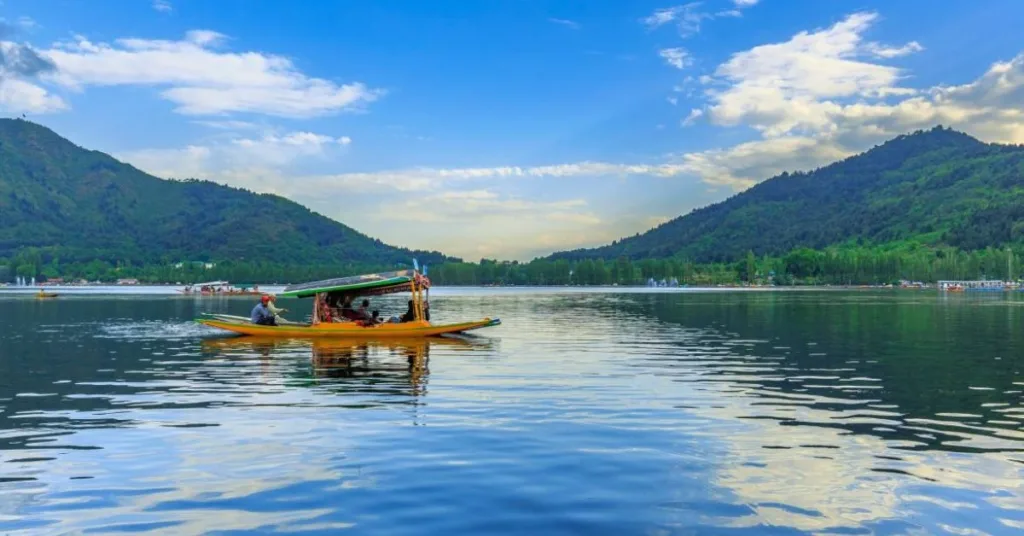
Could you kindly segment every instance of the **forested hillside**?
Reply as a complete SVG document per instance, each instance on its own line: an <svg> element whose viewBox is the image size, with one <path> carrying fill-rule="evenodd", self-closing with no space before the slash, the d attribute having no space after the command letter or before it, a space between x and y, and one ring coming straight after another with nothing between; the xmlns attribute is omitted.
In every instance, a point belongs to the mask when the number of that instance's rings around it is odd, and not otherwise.
<svg viewBox="0 0 1024 536"><path fill-rule="evenodd" d="M808 173L782 174L720 203L694 211L640 235L599 248L560 253L528 263L493 261L463 263L440 254L394 248L280 197L256 194L203 181L169 181L155 178L99 152L83 150L44 128L26 121L0 120L0 282L16 275L108 280L133 276L152 283L226 278L233 281L264 282L296 281L391 267L416 257L431 265L430 276L438 284L630 285L676 277L682 284L793 283L860 284L912 280L995 278L1019 278L1024 239L1024 147L987 144L944 127L902 136L864 153ZM215 261L214 269L198 265L180 261Z"/></svg>
<svg viewBox="0 0 1024 536"><path fill-rule="evenodd" d="M700 263L740 261L748 254L781 256L799 248L821 249L839 245L872 247L909 240L924 244L953 247L966 251L1024 243L1024 147L986 144L958 131L937 127L931 130L900 136L866 152L808 173L784 173L726 200L681 216L645 233L598 248L564 252L553 255L552 259L615 259L622 256L632 259L677 257Z"/></svg>
<svg viewBox="0 0 1024 536"><path fill-rule="evenodd" d="M416 255L422 262L439 263L446 259L442 254L395 248L281 197L244 191L201 180L173 181L156 178L100 152L80 148L45 127L23 120L0 119L0 266L5 258L17 269L37 275L47 267L100 263L100 267L172 264L181 261L233 261L236 265L253 264L344 266L389 266L408 263Z"/></svg>

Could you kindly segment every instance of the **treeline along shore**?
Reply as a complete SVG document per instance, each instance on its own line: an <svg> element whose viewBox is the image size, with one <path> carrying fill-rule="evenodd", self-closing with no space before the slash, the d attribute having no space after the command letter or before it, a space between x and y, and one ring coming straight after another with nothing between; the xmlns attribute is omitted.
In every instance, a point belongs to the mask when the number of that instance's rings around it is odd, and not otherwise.
<svg viewBox="0 0 1024 536"><path fill-rule="evenodd" d="M433 285L469 286L480 285L572 285L591 286L614 285L643 285L652 279L658 282L676 280L681 285L771 284L778 285L874 285L895 283L902 280L933 283L939 280L992 279L1010 281L1020 276L1020 253L1011 248L990 248L966 252L953 248L935 248L907 243L884 248L854 247L819 250L800 248L782 256L755 255L752 251L736 262L696 263L683 258L635 259L630 258L569 260L536 259L530 262L502 261L483 259L479 262L449 262L427 267ZM0 262L0 281L11 281L18 277L45 282L113 282L123 279L136 279L142 284L185 284L215 280L257 284L291 283L405 268L409 265L349 264L320 264L312 265L256 261L171 262L150 264L99 260L64 263L44 251L30 248Z"/></svg>

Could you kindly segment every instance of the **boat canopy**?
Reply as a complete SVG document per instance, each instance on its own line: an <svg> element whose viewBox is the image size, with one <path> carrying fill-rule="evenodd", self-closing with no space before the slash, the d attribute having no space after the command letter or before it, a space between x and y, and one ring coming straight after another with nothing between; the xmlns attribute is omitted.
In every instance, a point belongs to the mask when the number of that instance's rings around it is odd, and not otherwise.
<svg viewBox="0 0 1024 536"><path fill-rule="evenodd" d="M414 285L418 289L425 289L430 287L429 279L415 270L402 270L398 271L337 278L292 285L286 287L280 295L286 297L311 297L321 293L342 293L362 296L386 294L413 291Z"/></svg>
<svg viewBox="0 0 1024 536"><path fill-rule="evenodd" d="M196 283L189 285L193 287L214 286L225 286L230 283L226 281L209 281L211 282Z"/></svg>

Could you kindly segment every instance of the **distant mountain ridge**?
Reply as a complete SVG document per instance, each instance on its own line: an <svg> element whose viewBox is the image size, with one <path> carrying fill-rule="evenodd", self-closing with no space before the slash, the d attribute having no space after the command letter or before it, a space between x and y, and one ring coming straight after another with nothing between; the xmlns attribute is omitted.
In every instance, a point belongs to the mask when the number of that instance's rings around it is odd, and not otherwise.
<svg viewBox="0 0 1024 536"><path fill-rule="evenodd" d="M725 200L674 219L644 233L595 248L553 253L552 259L685 257L697 262L737 261L750 250L757 255L780 255L801 247L816 249L851 243L874 245L910 240L970 250L1024 243L1024 146L987 144L961 132L939 127L897 137L865 152L807 173L783 173Z"/></svg>
<svg viewBox="0 0 1024 536"><path fill-rule="evenodd" d="M422 262L439 263L449 258L438 252L414 251L388 245L282 197L256 193L199 180L175 181L156 178L103 153L80 148L44 126L18 119L0 119L0 258L30 247L40 248L63 260L153 263L183 260L239 260L302 264L351 264L382 265L409 264L414 256Z"/></svg>

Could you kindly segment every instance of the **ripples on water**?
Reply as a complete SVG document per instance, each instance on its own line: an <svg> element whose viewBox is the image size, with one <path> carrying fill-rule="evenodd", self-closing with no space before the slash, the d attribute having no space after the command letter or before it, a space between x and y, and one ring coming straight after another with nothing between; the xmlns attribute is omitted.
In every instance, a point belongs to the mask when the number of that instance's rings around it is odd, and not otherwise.
<svg viewBox="0 0 1024 536"><path fill-rule="evenodd" d="M1024 352L1024 312L1017 297L943 298L931 293L723 293L581 294L449 292L434 299L437 320L499 315L505 324L467 340L359 343L225 339L190 321L201 309L245 314L248 300L85 297L43 302L22 298L0 299L0 533L158 532L174 534L259 531L332 533L345 529L374 534L531 533L645 534L749 533L1009 534L1024 529L1024 417L1021 357Z"/></svg>

